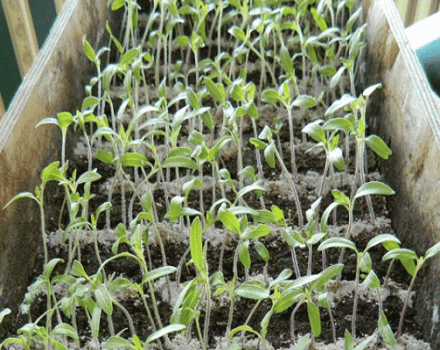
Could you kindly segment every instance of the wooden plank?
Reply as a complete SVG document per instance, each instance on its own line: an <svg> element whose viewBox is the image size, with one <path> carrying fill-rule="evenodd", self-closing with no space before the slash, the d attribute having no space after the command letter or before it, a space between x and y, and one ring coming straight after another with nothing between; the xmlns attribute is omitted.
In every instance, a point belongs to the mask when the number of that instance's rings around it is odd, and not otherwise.
<svg viewBox="0 0 440 350"><path fill-rule="evenodd" d="M397 0L396 2L398 10L400 14L402 19L404 19L406 15L406 8L407 10L409 0Z"/></svg>
<svg viewBox="0 0 440 350"><path fill-rule="evenodd" d="M1 93L0 91L0 120L5 113L5 108Z"/></svg>
<svg viewBox="0 0 440 350"><path fill-rule="evenodd" d="M67 1L65 0L54 0L56 11L58 15L61 13L63 7L65 2Z"/></svg>
<svg viewBox="0 0 440 350"><path fill-rule="evenodd" d="M38 44L28 1L26 0L1 0L6 19L14 48L14 51L22 78L27 72L31 66L39 51Z"/></svg>
<svg viewBox="0 0 440 350"><path fill-rule="evenodd" d="M373 131L378 133L390 147L393 153L389 160L384 162L382 168L385 173L385 179L396 192L396 196L391 196L387 201L393 224L393 228L401 240L404 247L415 250L418 256L423 256L427 248L440 241L440 207L437 202L440 192L440 99L432 92L418 59L404 30L403 25L394 3L389 0L373 0L374 4L370 8L368 14L368 23L364 38L367 42L367 56L366 85L383 82L383 89L371 99L368 115L374 115L376 126ZM437 316L440 303L440 258L428 260L423 281L418 285L415 303L416 317L423 328L424 336L429 339L433 348L437 349L440 342L440 324Z"/></svg>
<svg viewBox="0 0 440 350"><path fill-rule="evenodd" d="M430 13L431 1L426 0L424 1L419 1L418 3L417 10L415 15L415 19L414 23L418 22L418 21L422 20L430 15Z"/></svg>
<svg viewBox="0 0 440 350"><path fill-rule="evenodd" d="M404 26L407 27L414 23L415 21L415 13L416 15L418 1L416 0L409 0L406 7L404 21Z"/></svg>
<svg viewBox="0 0 440 350"><path fill-rule="evenodd" d="M84 87L96 73L95 69L84 54L82 38L85 34L93 47L98 47L97 38L102 37L107 41L105 34L105 24L108 13L107 0L67 0L61 14L57 17L49 36L31 68L24 79L5 115L0 120L0 310L8 307L14 310L22 299L32 273L36 250L37 239L41 237L38 207L33 201L21 200L14 203L5 210L1 208L18 193L24 191L34 192L36 186L40 184L40 171L51 162L59 159L60 141L60 133L59 128L45 125L35 129L36 124L44 118L57 115L61 110L74 112L81 103L84 96ZM7 327L7 317L0 326Z"/></svg>

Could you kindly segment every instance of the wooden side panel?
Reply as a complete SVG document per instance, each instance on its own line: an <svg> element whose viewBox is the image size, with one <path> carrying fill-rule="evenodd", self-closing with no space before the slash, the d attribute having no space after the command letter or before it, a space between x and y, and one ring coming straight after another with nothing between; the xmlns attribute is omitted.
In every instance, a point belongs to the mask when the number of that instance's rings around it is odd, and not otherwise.
<svg viewBox="0 0 440 350"><path fill-rule="evenodd" d="M47 40L19 89L7 112L0 120L0 310L6 307L14 308L21 300L29 282L29 277L32 272L35 256L35 245L41 234L39 230L40 224L38 207L30 200L19 200L5 210L1 208L20 191L34 191L39 182L41 170L51 162L58 159L57 152L60 148L60 131L54 126L42 126L36 129L36 124L45 117L56 117L57 113L63 111L74 111L81 103L85 86L95 71L83 52L82 38L85 34L93 46L98 46L97 40L105 31L105 22L108 15L107 0L67 0L62 12L54 24Z"/></svg>
<svg viewBox="0 0 440 350"><path fill-rule="evenodd" d="M54 0L56 10L57 14L60 14L63 6L66 1L67 0Z"/></svg>
<svg viewBox="0 0 440 350"><path fill-rule="evenodd" d="M396 192L395 196L390 197L390 206L393 222L393 227L405 247L415 250L419 256L424 255L426 249L440 240L440 207L437 202L440 192L440 108L440 101L432 92L414 52L411 48L403 30L403 25L394 3L390 0L373 0L365 19L368 21L365 39L367 40L367 59L366 80L368 85L382 81L384 88L372 100L368 114L375 117L375 131L387 142L393 153L389 160L383 162L383 169L386 175L386 180ZM440 257L427 262L427 267L416 282L417 296L415 309L419 310L417 319L434 349L439 349L440 338L438 314L438 306L440 302Z"/></svg>
<svg viewBox="0 0 440 350"><path fill-rule="evenodd" d="M2 97L0 92L0 120L5 113L5 108L4 103Z"/></svg>
<svg viewBox="0 0 440 350"><path fill-rule="evenodd" d="M28 0L1 0L9 30L11 36L16 58L22 78L27 73L38 53L39 49L31 12L30 11Z"/></svg>

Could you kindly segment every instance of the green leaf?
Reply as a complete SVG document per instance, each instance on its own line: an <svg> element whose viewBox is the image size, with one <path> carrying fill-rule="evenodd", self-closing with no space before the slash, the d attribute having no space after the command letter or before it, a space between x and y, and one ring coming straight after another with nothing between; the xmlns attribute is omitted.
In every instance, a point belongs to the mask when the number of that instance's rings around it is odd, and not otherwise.
<svg viewBox="0 0 440 350"><path fill-rule="evenodd" d="M279 283L288 279L292 274L293 273L291 269L285 268L287 269L283 269L281 273L279 274L277 278L270 282L269 287L271 288Z"/></svg>
<svg viewBox="0 0 440 350"><path fill-rule="evenodd" d="M308 301L307 304L307 308L309 320L312 330L313 334L317 337L319 337L321 333L321 325L319 309L316 304L315 305L312 301Z"/></svg>
<svg viewBox="0 0 440 350"><path fill-rule="evenodd" d="M328 77L333 76L337 72L335 68L334 67L330 65L325 65L327 66L322 66L319 71L320 71L320 75L324 77Z"/></svg>
<svg viewBox="0 0 440 350"><path fill-rule="evenodd" d="M94 170L85 172L77 179L76 183L79 184L85 183L89 183L100 180L101 179L101 175L97 173L97 171L95 168Z"/></svg>
<svg viewBox="0 0 440 350"><path fill-rule="evenodd" d="M360 198L360 197L368 195L394 195L395 193L390 187L381 182L376 181L372 181L370 182L364 183L356 192L354 199Z"/></svg>
<svg viewBox="0 0 440 350"><path fill-rule="evenodd" d="M255 138L250 138L250 143L255 146L258 150L263 150L267 147L267 143L264 142Z"/></svg>
<svg viewBox="0 0 440 350"><path fill-rule="evenodd" d="M346 69L346 67L345 66L341 66L336 73L335 73L330 81L330 88L333 89L340 83L342 76Z"/></svg>
<svg viewBox="0 0 440 350"><path fill-rule="evenodd" d="M97 158L101 161L106 164L112 164L114 160L114 159L111 153L105 150L101 149L97 151Z"/></svg>
<svg viewBox="0 0 440 350"><path fill-rule="evenodd" d="M38 200L32 193L28 192L23 192L21 193L20 193L15 196L5 205L3 209L4 209L10 205L12 203L19 199L24 198L30 198L34 200L38 203L40 202Z"/></svg>
<svg viewBox="0 0 440 350"><path fill-rule="evenodd" d="M135 58L140 55L140 49L138 48L132 48L123 55L120 60L119 64L122 65L128 64L132 63Z"/></svg>
<svg viewBox="0 0 440 350"><path fill-rule="evenodd" d="M358 252L356 247L354 243L351 241L347 239L340 237L331 237L321 243L318 249L320 251L331 248L347 248L353 250L357 254Z"/></svg>
<svg viewBox="0 0 440 350"><path fill-rule="evenodd" d="M272 212L268 210L258 210L257 213L259 213L253 216L253 217L257 222L262 223L268 224L275 223L277 220Z"/></svg>
<svg viewBox="0 0 440 350"><path fill-rule="evenodd" d="M287 74L292 75L294 72L293 63L292 58L287 48L283 43L282 45L279 52L281 65Z"/></svg>
<svg viewBox="0 0 440 350"><path fill-rule="evenodd" d="M70 126L73 121L73 117L71 113L67 112L61 112L57 114L57 117L58 123L61 129L65 131Z"/></svg>
<svg viewBox="0 0 440 350"><path fill-rule="evenodd" d="M363 96L366 97L370 96L375 90L379 88L379 89L382 88L382 84L380 83L373 85L366 88L363 92Z"/></svg>
<svg viewBox="0 0 440 350"><path fill-rule="evenodd" d="M229 340L231 340L235 334L235 333L245 331L250 332L260 337L260 334L254 330L250 327L250 326L245 325L237 327L232 330L231 331L229 335Z"/></svg>
<svg viewBox="0 0 440 350"><path fill-rule="evenodd" d="M308 109L316 106L316 101L313 97L306 95L300 95L298 96L297 96L292 104L294 106L299 107L303 109Z"/></svg>
<svg viewBox="0 0 440 350"><path fill-rule="evenodd" d="M79 340L79 337L75 329L70 325L66 323L60 323L52 330L51 335L56 335L67 336L69 337L76 340Z"/></svg>
<svg viewBox="0 0 440 350"><path fill-rule="evenodd" d="M296 289L290 289L286 290L286 288L281 294L280 299L276 300L273 306L273 309L274 313L280 313L286 310L290 307L296 302L303 297L303 295L300 290Z"/></svg>
<svg viewBox="0 0 440 350"><path fill-rule="evenodd" d="M318 64L318 59L316 53L316 52L313 45L311 44L310 44L306 46L307 50L307 51L309 58L313 63Z"/></svg>
<svg viewBox="0 0 440 350"><path fill-rule="evenodd" d="M5 316L6 316L11 313L11 310L8 308L5 309L0 312L0 324L1 324Z"/></svg>
<svg viewBox="0 0 440 350"><path fill-rule="evenodd" d="M142 281L143 284L157 279L173 273L177 271L177 268L173 266L163 266L158 268L157 268L148 272L144 277Z"/></svg>
<svg viewBox="0 0 440 350"><path fill-rule="evenodd" d="M218 217L220 220L230 231L238 233L240 232L240 224L238 219L230 210L226 209L227 210L220 211L218 215Z"/></svg>
<svg viewBox="0 0 440 350"><path fill-rule="evenodd" d="M375 332L361 343L353 349L356 350L362 350L366 349L366 348L371 341L376 338L376 331L378 330L375 330Z"/></svg>
<svg viewBox="0 0 440 350"><path fill-rule="evenodd" d="M275 155L276 149L273 141L265 148L264 153L265 158L268 164L271 168L275 168Z"/></svg>
<svg viewBox="0 0 440 350"><path fill-rule="evenodd" d="M61 128L57 119L53 118L45 118L41 120L36 124L36 128L40 126L41 125L49 124L53 124L59 126ZM73 117L72 118L73 120Z"/></svg>
<svg viewBox="0 0 440 350"><path fill-rule="evenodd" d="M372 267L372 262L370 254L367 252L362 254L362 258L360 262L359 267L360 268L362 272L368 273L371 271Z"/></svg>
<svg viewBox="0 0 440 350"><path fill-rule="evenodd" d="M153 333L147 338L146 343L147 344L148 344L157 339L167 334L174 332L178 332L186 329L186 326L181 324L171 324Z"/></svg>
<svg viewBox="0 0 440 350"><path fill-rule="evenodd" d="M418 258L415 252L411 250L404 248L399 248L390 251L383 256L382 261L385 261L391 259L398 258L396 259L411 260L418 260Z"/></svg>
<svg viewBox="0 0 440 350"><path fill-rule="evenodd" d="M345 162L342 151L339 147L337 147L329 152L328 158L330 163L331 164L337 168L338 170L343 171L345 167Z"/></svg>
<svg viewBox="0 0 440 350"><path fill-rule="evenodd" d="M414 262L414 260L418 260L416 253L408 249L402 248L398 248L390 251L386 254L383 256L382 260L385 261L391 259L395 259L395 258L399 259L406 270L413 277L416 271L416 266Z"/></svg>
<svg viewBox="0 0 440 350"><path fill-rule="evenodd" d="M236 201L241 198L246 194L253 191L265 191L265 188L262 186L261 181L256 181L258 182L253 183L250 185L246 186L239 191L236 196Z"/></svg>
<svg viewBox="0 0 440 350"><path fill-rule="evenodd" d="M248 226L245 230L242 235L242 239L245 240L255 239L261 237L263 237L267 235L271 232L271 229L266 225L262 224L255 227L256 226L250 227Z"/></svg>
<svg viewBox="0 0 440 350"><path fill-rule="evenodd" d="M297 289L306 285L320 278L321 275L319 274L313 274L315 275L303 276L298 278L293 281L288 283L285 287L285 289Z"/></svg>
<svg viewBox="0 0 440 350"><path fill-rule="evenodd" d="M96 58L96 55L93 49L88 41L87 40L85 35L83 38L83 46L84 52L89 60L93 62L95 62Z"/></svg>
<svg viewBox="0 0 440 350"><path fill-rule="evenodd" d="M126 289L124 288L134 287L134 284L128 279L123 277L119 277L114 280L113 280L109 286L109 292L114 292L116 291Z"/></svg>
<svg viewBox="0 0 440 350"><path fill-rule="evenodd" d="M425 254L425 259L431 258L438 254L440 251L440 242L438 242L438 243L428 249Z"/></svg>
<svg viewBox="0 0 440 350"><path fill-rule="evenodd" d="M188 100L189 101L192 108L196 110L200 108L200 103L198 98L194 91L193 91L189 86L186 91Z"/></svg>
<svg viewBox="0 0 440 350"><path fill-rule="evenodd" d="M173 43L177 45L177 46L188 47L189 45L189 38L187 36L181 35L183 36L178 36L174 39Z"/></svg>
<svg viewBox="0 0 440 350"><path fill-rule="evenodd" d="M354 131L353 125L352 124L348 119L342 118L332 118L323 124L322 127L325 130L329 130L331 131L336 130L340 130L347 134Z"/></svg>
<svg viewBox="0 0 440 350"><path fill-rule="evenodd" d="M321 232L327 232L327 230L328 218L332 210L338 206L340 204L337 202L333 202L327 207L323 214L321 218Z"/></svg>
<svg viewBox="0 0 440 350"><path fill-rule="evenodd" d="M378 289L380 286L380 282L377 276L373 270L371 270L365 278L363 282L364 285L372 289Z"/></svg>
<svg viewBox="0 0 440 350"><path fill-rule="evenodd" d="M105 285L100 285L96 291L95 292L95 297L98 305L107 315L111 316L113 312L113 306L110 295Z"/></svg>
<svg viewBox="0 0 440 350"><path fill-rule="evenodd" d="M303 336L299 339L295 348L293 349L296 350L305 350L308 348L310 337L310 333L307 333L307 334Z"/></svg>
<svg viewBox="0 0 440 350"><path fill-rule="evenodd" d="M264 244L258 241L257 240L254 244L254 246L256 250L259 255L265 262L267 264L269 260L270 256L268 251Z"/></svg>
<svg viewBox="0 0 440 350"><path fill-rule="evenodd" d="M213 130L214 126L214 122L212 117L209 111L205 111L207 112L202 113L201 117L204 125L210 130Z"/></svg>
<svg viewBox="0 0 440 350"><path fill-rule="evenodd" d="M269 289L267 289L263 283L257 280L253 280L255 281L248 281L243 283L236 289L234 293L239 296L249 299L257 300L261 300L265 299L269 297L270 293Z"/></svg>
<svg viewBox="0 0 440 350"><path fill-rule="evenodd" d="M84 111L89 108L93 106L94 108L99 102L98 98L92 96L87 96L83 101L81 111Z"/></svg>
<svg viewBox="0 0 440 350"><path fill-rule="evenodd" d="M111 7L112 11L115 11L119 9L123 6L124 6L125 2L125 0L114 0Z"/></svg>
<svg viewBox="0 0 440 350"><path fill-rule="evenodd" d="M130 349L137 350L129 341L119 336L112 336L106 341L102 344L103 349L109 350L113 350Z"/></svg>
<svg viewBox="0 0 440 350"><path fill-rule="evenodd" d="M366 140L365 141L366 145L382 158L384 159L388 159L388 157L392 154L391 150L381 138L375 135L371 135L364 139Z"/></svg>
<svg viewBox="0 0 440 350"><path fill-rule="evenodd" d="M41 174L41 179L44 185L46 182L54 180L57 181L61 181L65 178L64 177L61 171L58 167L59 167L59 161L55 161L50 164L46 167L44 169Z"/></svg>
<svg viewBox="0 0 440 350"><path fill-rule="evenodd" d="M333 191L332 189L332 194L338 204L348 207L350 204L350 200L348 196L347 196L342 192L338 190L334 189Z"/></svg>
<svg viewBox="0 0 440 350"><path fill-rule="evenodd" d="M344 265L342 264L336 264L328 267L319 274L319 278L315 280L315 281L311 283L311 289L320 289L320 288L325 286L331 279L339 274L340 274L343 269Z"/></svg>
<svg viewBox="0 0 440 350"><path fill-rule="evenodd" d="M49 279L57 263L58 264L60 262L64 262L64 260L60 258L54 258L50 260L44 268L44 276L48 279Z"/></svg>
<svg viewBox="0 0 440 350"><path fill-rule="evenodd" d="M234 25L235 26L230 27L228 31L232 36L237 39L242 41L246 41L246 36L243 30L238 27Z"/></svg>
<svg viewBox="0 0 440 350"><path fill-rule="evenodd" d="M84 269L82 265L78 260L74 260L72 270L72 275L79 277L84 277L88 280L89 278Z"/></svg>
<svg viewBox="0 0 440 350"><path fill-rule="evenodd" d="M204 79L204 83L210 95L219 103L223 105L225 104L225 95L221 90L209 77L205 77Z"/></svg>
<svg viewBox="0 0 440 350"><path fill-rule="evenodd" d="M350 104L354 101L356 100L353 96L346 94L344 94L341 98L341 99L335 101L327 110L325 114L325 116L331 115L338 110Z"/></svg>
<svg viewBox="0 0 440 350"><path fill-rule="evenodd" d="M390 234L381 234L372 238L367 244L365 251L367 251L372 247L377 245L381 243L390 242L394 242L398 244L400 244L400 240L394 235Z"/></svg>
<svg viewBox="0 0 440 350"><path fill-rule="evenodd" d="M169 211L167 214L168 218L174 222L178 222L176 221L181 217L182 205L182 204L185 199L184 197L180 196L174 196L171 200L170 204Z"/></svg>
<svg viewBox="0 0 440 350"><path fill-rule="evenodd" d="M318 124L323 123L321 119L318 119L306 125L302 130L303 133L306 133L316 141L318 142L322 142L325 144L327 140L323 128Z"/></svg>
<svg viewBox="0 0 440 350"><path fill-rule="evenodd" d="M384 313L382 311L381 313L378 322L378 327L380 336L381 336L385 343L395 349L396 340L390 326L389 325L386 317Z"/></svg>
<svg viewBox="0 0 440 350"><path fill-rule="evenodd" d="M249 251L249 241L245 241L247 242L241 242L238 246L238 253L240 261L245 267L250 268L251 264L251 261Z"/></svg>
<svg viewBox="0 0 440 350"><path fill-rule="evenodd" d="M345 328L344 341L344 349L347 350L353 350L354 346L353 339L350 332L346 329Z"/></svg>
<svg viewBox="0 0 440 350"><path fill-rule="evenodd" d="M193 221L190 230L190 247L192 259L195 265L200 272L205 273L203 266L203 251L202 244L203 246L202 239L202 229L200 219L201 218L197 217Z"/></svg>
<svg viewBox="0 0 440 350"><path fill-rule="evenodd" d="M176 156L172 157L168 157L162 164L162 167L166 168L169 167L177 167L193 169L194 170L198 168L197 163L193 160L187 157L183 156Z"/></svg>
<svg viewBox="0 0 440 350"><path fill-rule="evenodd" d="M148 159L142 154L134 152L129 152L131 153L125 153L122 158L122 165L128 167L142 167L146 164L148 163Z"/></svg>
<svg viewBox="0 0 440 350"><path fill-rule="evenodd" d="M281 100L281 97L277 90L271 89L266 89L261 95L261 101L268 103L272 103L272 104L276 103Z"/></svg>

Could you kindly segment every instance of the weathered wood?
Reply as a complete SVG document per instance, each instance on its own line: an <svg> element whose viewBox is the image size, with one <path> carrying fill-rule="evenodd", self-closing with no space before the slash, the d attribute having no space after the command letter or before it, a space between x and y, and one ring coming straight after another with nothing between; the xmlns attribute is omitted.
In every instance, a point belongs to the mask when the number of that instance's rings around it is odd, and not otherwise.
<svg viewBox="0 0 440 350"><path fill-rule="evenodd" d="M38 43L28 1L26 0L1 0L13 46L20 73L22 77L27 73L37 55L39 50Z"/></svg>
<svg viewBox="0 0 440 350"><path fill-rule="evenodd" d="M0 94L0 120L5 113L5 108L3 100L1 95L1 91Z"/></svg>
<svg viewBox="0 0 440 350"><path fill-rule="evenodd" d="M57 14L60 14L63 6L66 1L67 0L54 0L56 10Z"/></svg>
<svg viewBox="0 0 440 350"><path fill-rule="evenodd" d="M36 124L45 117L54 117L61 111L75 111L81 104L85 86L96 71L83 52L82 38L85 34L93 46L98 47L97 39L105 32L105 22L109 13L106 0L68 0L56 21L43 47L22 83L7 112L0 120L0 306L0 310L6 307L15 308L21 300L26 290L35 261L36 243L41 235L38 208L33 201L24 199L16 202L6 209L2 209L6 203L18 193L24 191L34 192L36 186L40 184L40 171L51 162L58 159L57 152L60 148L60 131L54 126L45 125L35 129ZM1 327L8 327L6 318ZM46 198L49 205L50 198Z"/></svg>
<svg viewBox="0 0 440 350"><path fill-rule="evenodd" d="M389 160L383 162L383 169L387 180L392 188L396 191L396 195L389 198L393 227L405 247L415 250L419 256L424 255L427 248L440 240L440 207L437 202L440 191L440 101L431 90L421 67L404 31L403 25L394 3L390 0L374 0L363 18L368 21L365 38L367 42L367 61L366 78L368 85L381 81L385 87L373 98L368 114L373 116L376 124L375 130L387 142L393 153ZM425 335L430 338L433 349L438 349L440 338L438 312L440 301L440 277L438 273L440 269L440 257L427 262L428 269L424 270L425 274L418 282L416 305L417 319L424 329Z"/></svg>

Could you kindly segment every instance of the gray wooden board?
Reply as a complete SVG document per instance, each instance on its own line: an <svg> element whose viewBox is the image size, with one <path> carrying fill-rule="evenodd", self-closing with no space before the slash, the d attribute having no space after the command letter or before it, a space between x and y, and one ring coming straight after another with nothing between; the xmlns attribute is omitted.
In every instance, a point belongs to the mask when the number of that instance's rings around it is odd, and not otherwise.
<svg viewBox="0 0 440 350"><path fill-rule="evenodd" d="M386 180L396 193L390 200L393 227L405 247L415 250L419 256L424 255L426 249L440 240L440 208L438 204L440 192L440 129L439 99L431 90L414 51L411 47L405 34L403 26L394 3L390 0L364 0L364 20L368 22L365 37L367 47L365 77L367 85L383 82L383 89L373 95L367 114L374 125L374 132L380 135L392 150L393 154L383 165ZM417 295L416 300L417 320L424 328L425 335L429 338L433 349L440 349L440 338L438 314L438 306L440 302L439 273L440 259L436 258L428 262L426 278L416 281Z"/></svg>
<svg viewBox="0 0 440 350"><path fill-rule="evenodd" d="M82 36L86 34L88 39L96 49L99 38L103 38L105 33L105 22L111 11L107 7L107 0L67 0L62 12L55 22L49 36L13 100L8 111L0 120L0 310L6 307L14 309L22 299L28 285L35 259L35 245L40 234L39 230L40 224L38 206L29 199L21 199L3 211L4 205L19 192L26 191L34 192L36 186L40 184L40 171L51 162L59 159L60 141L60 130L55 126L46 125L34 128L39 121L47 117L56 117L57 113L64 111L75 112L84 96L84 87L96 71L83 52ZM8 319L6 317L2 326L6 328Z"/></svg>

